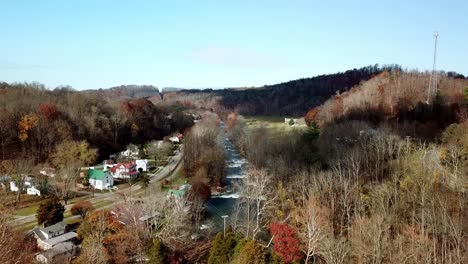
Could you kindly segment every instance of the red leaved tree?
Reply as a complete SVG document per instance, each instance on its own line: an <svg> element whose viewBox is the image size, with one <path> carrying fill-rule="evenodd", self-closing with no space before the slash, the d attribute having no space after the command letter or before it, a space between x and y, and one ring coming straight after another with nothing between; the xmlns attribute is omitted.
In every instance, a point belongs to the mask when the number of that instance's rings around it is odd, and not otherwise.
<svg viewBox="0 0 468 264"><path fill-rule="evenodd" d="M38 111L47 121L55 119L59 113L57 108L55 105L46 103L45 103L38 105Z"/></svg>
<svg viewBox="0 0 468 264"><path fill-rule="evenodd" d="M270 232L273 237L274 246L274 250L282 259L285 263L289 263L297 261L303 258L300 250L299 241L297 237L296 230L290 226L286 224L280 223L271 223L270 226Z"/></svg>

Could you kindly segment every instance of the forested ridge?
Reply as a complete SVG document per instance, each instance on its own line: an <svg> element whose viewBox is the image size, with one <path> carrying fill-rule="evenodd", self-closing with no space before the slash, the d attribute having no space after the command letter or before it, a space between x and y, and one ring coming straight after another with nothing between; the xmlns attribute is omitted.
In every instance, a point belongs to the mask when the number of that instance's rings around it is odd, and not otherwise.
<svg viewBox="0 0 468 264"><path fill-rule="evenodd" d="M178 103L188 106L192 106L200 108L212 108L218 111L236 111L241 114L246 115L270 115L293 116L303 116L309 109L322 103L337 93L346 91L350 89L361 82L369 79L385 70L395 70L401 68L397 65L380 66L375 65L333 74L325 74L314 77L295 80L273 85L268 85L261 87L240 89L230 88L219 90L210 89L198 90L184 90L168 94L164 94L163 102L158 101L158 103Z"/></svg>
<svg viewBox="0 0 468 264"><path fill-rule="evenodd" d="M347 120L357 120L369 122L375 125L386 122L399 127L398 129L402 135L420 138L433 141L450 124L458 122L464 114L463 107L465 105L466 87L468 87L468 80L464 79L462 75L453 73L438 73L438 81L437 92L430 97L429 102L427 91L430 77L429 73L414 71L385 71L345 92L334 95L322 104L309 110L305 117L306 121L310 124L313 122L321 126Z"/></svg>
<svg viewBox="0 0 468 264"><path fill-rule="evenodd" d="M181 131L192 125L192 118L179 111L174 111L154 106L151 102L145 99L134 99L121 102L109 100L103 97L75 91L68 88L59 88L49 91L39 84L14 84L0 83L0 121L2 125L0 129L0 148L2 157L6 159L21 156L33 157L38 162L46 160L56 144L63 141L76 140L85 140L98 149L104 159L107 155L123 148L130 142L140 143L153 139L159 139L175 131Z"/></svg>
<svg viewBox="0 0 468 264"><path fill-rule="evenodd" d="M326 74L313 77L294 80L278 84L260 87L215 89L195 89L166 92L161 95L153 96L150 100L158 105L169 105L174 104L203 109L212 109L218 112L228 113L232 111L248 116L262 115L267 116L303 116L311 109L324 103L331 97L346 93L354 87L371 80L385 72L389 72L420 76L417 85L426 87L429 83L429 77L428 73L401 69L400 65L374 65L357 69L353 69L333 74ZM442 86L447 79L464 81L465 76L455 72L440 72L443 77Z"/></svg>

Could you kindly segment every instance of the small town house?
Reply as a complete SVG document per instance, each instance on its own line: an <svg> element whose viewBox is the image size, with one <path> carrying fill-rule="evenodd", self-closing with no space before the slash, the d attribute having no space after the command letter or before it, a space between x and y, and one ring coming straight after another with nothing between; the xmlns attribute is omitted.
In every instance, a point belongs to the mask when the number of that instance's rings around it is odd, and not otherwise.
<svg viewBox="0 0 468 264"><path fill-rule="evenodd" d="M109 172L95 169L89 169L88 172L88 179L90 186L91 186L95 189L104 190L104 189L108 189L112 187L114 182L112 175Z"/></svg>
<svg viewBox="0 0 468 264"><path fill-rule="evenodd" d="M137 176L137 165L135 161L129 161L131 162L123 163L118 163L110 169L113 178L120 179L129 179Z"/></svg>
<svg viewBox="0 0 468 264"><path fill-rule="evenodd" d="M41 192L40 191L34 182L34 178L27 176L24 180L24 189L22 190L20 190L15 181L10 181L10 191L16 192L21 191L21 192L26 191L26 192L28 195L32 195L41 196Z"/></svg>
<svg viewBox="0 0 468 264"><path fill-rule="evenodd" d="M59 222L59 223L49 226L45 228L35 227L32 231L37 241L37 246L42 250L48 250L62 243L70 241L78 236L75 232L65 232L66 226L63 222Z"/></svg>

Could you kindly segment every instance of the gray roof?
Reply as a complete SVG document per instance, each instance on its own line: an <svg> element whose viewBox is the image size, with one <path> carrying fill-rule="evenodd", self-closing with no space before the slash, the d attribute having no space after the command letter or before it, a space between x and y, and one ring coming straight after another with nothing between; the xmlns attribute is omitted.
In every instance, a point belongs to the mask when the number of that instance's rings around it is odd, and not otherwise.
<svg viewBox="0 0 468 264"><path fill-rule="evenodd" d="M43 255L46 258L50 260L55 256L67 253L72 253L73 251L77 246L76 246L71 242L63 242L56 245L50 249L45 251L39 255Z"/></svg>
<svg viewBox="0 0 468 264"><path fill-rule="evenodd" d="M53 225L47 227L43 229L44 232L49 233L54 233L60 231L65 230L66 226L67 225L63 222L60 222Z"/></svg>
<svg viewBox="0 0 468 264"><path fill-rule="evenodd" d="M46 240L43 240L43 243L45 243L53 247L58 244L72 239L78 236L78 234L74 232L69 232L56 237Z"/></svg>
<svg viewBox="0 0 468 264"><path fill-rule="evenodd" d="M0 177L0 182L4 182L11 181L11 177L7 175L3 175L1 176Z"/></svg>
<svg viewBox="0 0 468 264"><path fill-rule="evenodd" d="M45 228L36 227L31 231L36 235L42 240L46 240L46 238L43 234L43 232L47 234L52 234L56 233L60 231L64 231L66 226L66 224L62 222L59 222L59 223L49 226Z"/></svg>

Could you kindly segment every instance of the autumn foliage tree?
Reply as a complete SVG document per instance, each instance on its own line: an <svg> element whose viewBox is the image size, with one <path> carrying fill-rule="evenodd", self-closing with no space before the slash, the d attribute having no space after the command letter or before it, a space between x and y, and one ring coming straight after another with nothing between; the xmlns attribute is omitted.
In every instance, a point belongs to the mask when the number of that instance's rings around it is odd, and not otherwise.
<svg viewBox="0 0 468 264"><path fill-rule="evenodd" d="M227 118L225 124L226 122L226 126L228 129L232 129L235 125L239 115L235 112L232 112L228 114Z"/></svg>
<svg viewBox="0 0 468 264"><path fill-rule="evenodd" d="M97 154L97 149L91 147L87 141L83 140L84 141L66 141L62 142L56 146L55 151L51 155L51 160L53 164L57 167L65 167L69 164L73 162L77 162L83 166L91 164L96 160Z"/></svg>
<svg viewBox="0 0 468 264"><path fill-rule="evenodd" d="M2 211L0 214L0 263L5 264L32 263L34 263L34 259L35 241L29 241L26 235L20 232L15 230L16 229L7 222L9 221L7 212Z"/></svg>
<svg viewBox="0 0 468 264"><path fill-rule="evenodd" d="M285 263L291 263L302 259L300 247L296 232L292 227L286 224L280 223L271 223L270 226L270 232L273 238L274 248L275 252L280 256Z"/></svg>
<svg viewBox="0 0 468 264"><path fill-rule="evenodd" d="M317 121L315 119L320 109L319 107L315 107L308 111L304 118L306 123L309 125Z"/></svg>
<svg viewBox="0 0 468 264"><path fill-rule="evenodd" d="M42 85L35 83L22 83L14 84L0 83L0 140L1 151L8 157L17 154L21 149L23 155L33 158L36 163L47 161L55 146L63 141L80 141L84 140L99 148L99 154L103 157L116 152L133 141L140 143L156 139L160 139L176 131L183 131L193 124L193 119L182 110L164 109L156 106L146 99L118 101L102 100L102 96L92 92L78 92L68 87L59 87L53 90L48 90ZM133 123L138 130L132 129ZM132 132L136 137L132 139Z"/></svg>
<svg viewBox="0 0 468 264"><path fill-rule="evenodd" d="M116 216L108 211L94 211L86 216L78 231L79 236L84 239L84 245L92 241L93 241L102 245L106 258L110 263L128 263L131 257L135 254L136 246L136 242L134 237L132 237L123 224L118 220Z"/></svg>
<svg viewBox="0 0 468 264"><path fill-rule="evenodd" d="M30 135L30 131L35 128L38 124L39 122L39 118L36 114L32 113L25 115L21 117L20 121L18 123L18 132L19 130L18 137L19 139L24 142L28 139Z"/></svg>
<svg viewBox="0 0 468 264"><path fill-rule="evenodd" d="M38 112L48 121L55 119L59 113L57 108L55 105L46 103L45 103L38 105Z"/></svg>
<svg viewBox="0 0 468 264"><path fill-rule="evenodd" d="M87 201L80 201L76 203L71 207L70 211L72 215L78 215L82 218L84 219L87 214L94 210L94 208L91 202Z"/></svg>

